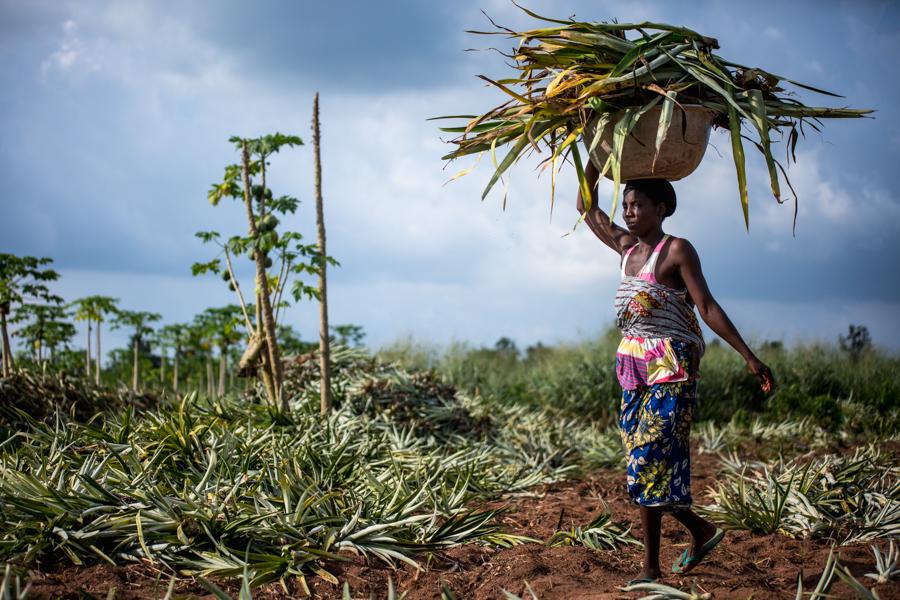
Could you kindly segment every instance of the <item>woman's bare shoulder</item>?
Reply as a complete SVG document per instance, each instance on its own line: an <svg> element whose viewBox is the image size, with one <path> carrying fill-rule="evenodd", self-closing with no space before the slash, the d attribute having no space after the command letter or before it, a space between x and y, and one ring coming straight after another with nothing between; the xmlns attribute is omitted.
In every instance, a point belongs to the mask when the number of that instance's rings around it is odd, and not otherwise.
<svg viewBox="0 0 900 600"><path fill-rule="evenodd" d="M690 241L684 238L673 236L671 236L671 241L669 245L669 254L676 262L689 261L695 261L699 259L697 251Z"/></svg>
<svg viewBox="0 0 900 600"><path fill-rule="evenodd" d="M671 236L670 248L670 252L677 253L694 252L695 254L696 250L690 241L685 238L675 236Z"/></svg>

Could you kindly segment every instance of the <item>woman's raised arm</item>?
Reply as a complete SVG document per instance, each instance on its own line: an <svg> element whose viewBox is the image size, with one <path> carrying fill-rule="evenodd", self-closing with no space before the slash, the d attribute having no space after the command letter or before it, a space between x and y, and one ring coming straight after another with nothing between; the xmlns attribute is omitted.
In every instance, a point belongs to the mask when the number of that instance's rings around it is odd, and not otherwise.
<svg viewBox="0 0 900 600"><path fill-rule="evenodd" d="M592 161L588 161L585 174L592 197L589 210L585 213L584 202L579 188L576 205L579 213L584 215L585 222L594 234L609 247L620 254L627 248L637 243L637 239L626 230L612 222L606 213L599 209L597 201L597 185L599 173Z"/></svg>

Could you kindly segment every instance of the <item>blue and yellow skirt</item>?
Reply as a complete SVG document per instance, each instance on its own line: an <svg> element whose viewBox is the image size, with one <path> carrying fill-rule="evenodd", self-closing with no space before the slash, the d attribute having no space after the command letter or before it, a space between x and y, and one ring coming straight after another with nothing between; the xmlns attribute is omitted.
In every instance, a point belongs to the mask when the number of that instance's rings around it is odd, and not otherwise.
<svg viewBox="0 0 900 600"><path fill-rule="evenodd" d="M690 471L690 430L696 407L696 388L697 380L692 378L688 381L656 384L623 391L623 396L619 421L620 431L627 458L627 486L630 497L636 503L643 506L665 506L671 508L686 508L692 505Z"/></svg>

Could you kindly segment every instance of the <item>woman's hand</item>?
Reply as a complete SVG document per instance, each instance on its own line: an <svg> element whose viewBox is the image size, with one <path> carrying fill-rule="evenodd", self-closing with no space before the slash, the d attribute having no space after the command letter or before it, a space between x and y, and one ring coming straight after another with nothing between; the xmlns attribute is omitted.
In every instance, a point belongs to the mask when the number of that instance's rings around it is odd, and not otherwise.
<svg viewBox="0 0 900 600"><path fill-rule="evenodd" d="M611 221L606 213L597 206L597 181L599 177L599 172L593 162L589 160L585 172L588 190L591 190L590 209L586 211L584 199L581 194L581 188L579 184L576 205L577 210L593 233L605 244L617 253L621 255L625 248L634 245L638 241L629 232Z"/></svg>
<svg viewBox="0 0 900 600"><path fill-rule="evenodd" d="M760 361L756 356L753 356L747 360L748 369L758 378L763 392L770 393L774 387L774 379L769 367Z"/></svg>

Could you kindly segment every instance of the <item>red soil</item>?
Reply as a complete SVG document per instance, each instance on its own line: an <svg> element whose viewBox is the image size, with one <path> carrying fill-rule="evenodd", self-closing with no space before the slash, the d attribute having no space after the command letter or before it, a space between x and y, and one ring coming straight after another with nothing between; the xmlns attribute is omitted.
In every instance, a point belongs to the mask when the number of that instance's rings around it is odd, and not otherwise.
<svg viewBox="0 0 900 600"><path fill-rule="evenodd" d="M440 599L443 584L461 599L504 599L503 589L530 600L526 581L539 599L592 600L639 597L645 594L622 592L619 588L640 570L643 549L631 545L616 551L597 552L583 547L548 547L532 543L503 550L471 544L447 551L420 572L407 565L394 569L350 555L351 562L325 565L342 583L337 587L314 575L307 578L313 598L341 598L343 582L347 580L353 599L386 598L389 577L400 595L406 591L406 600ZM723 543L687 576L665 575L661 582L687 591L693 581L716 598L794 599L798 575L802 572L805 591L815 588L831 546L822 540L794 540L780 535L762 536L743 531L729 531ZM614 519L633 523L632 534L641 539L639 512L629 501L624 489L624 473L603 469L582 480L540 486L529 496L485 503L489 507L508 506L511 510L500 518L508 532L547 540L557 530L586 525L603 510L611 511ZM89 567L62 566L49 572L36 573L32 580L32 597L41 598L84 598L83 591L99 598L159 598L165 595L170 576L156 572L150 565L111 566L97 565ZM689 535L670 517L664 517L661 562L664 573L689 542ZM870 588L873 580L862 575L874 571L874 559L868 544L841 547L840 556L856 578ZM702 493L717 477L716 457L694 453L693 473L694 500L703 503ZM254 598L305 597L298 580L288 581L288 595L276 582L253 590ZM176 584L176 596L212 598L200 585L189 579ZM892 582L875 588L882 600L900 599L900 583ZM832 589L833 598L854 598L848 587L839 581ZM219 585L237 597L240 583L219 581Z"/></svg>

